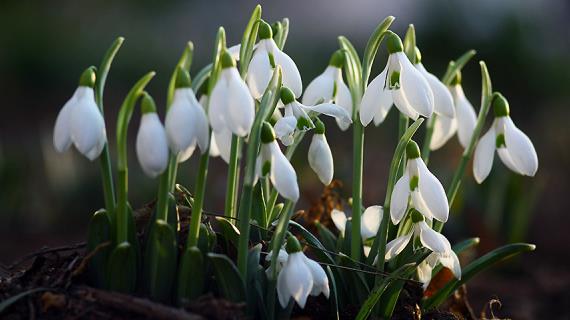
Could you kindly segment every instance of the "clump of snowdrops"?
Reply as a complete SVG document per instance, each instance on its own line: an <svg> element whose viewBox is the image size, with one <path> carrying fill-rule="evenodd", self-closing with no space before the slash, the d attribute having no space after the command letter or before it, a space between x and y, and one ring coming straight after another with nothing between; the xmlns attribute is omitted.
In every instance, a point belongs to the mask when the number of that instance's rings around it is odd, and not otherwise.
<svg viewBox="0 0 570 320"><path fill-rule="evenodd" d="M450 62L446 73L439 79L425 68L411 24L403 40L389 29L394 17L383 19L372 34L361 57L347 38L339 36L339 49L332 54L322 73L304 88L297 65L283 50L289 31L288 18L269 24L261 18L261 6L255 7L240 44L228 47L222 26L215 37L212 62L190 77L194 44L188 42L171 76L164 108L158 108L150 93L144 89L155 73L146 73L130 90L118 112L115 158L111 159L103 111L103 92L112 61L124 41L119 37L107 52L99 68L88 67L80 77L79 86L57 117L54 133L54 147L62 153L72 145L90 161L100 161L105 207L94 214L89 227L88 249L97 252L90 262L90 279L94 285L116 291L142 294L159 301L181 306L209 291L231 301L247 302L247 312L254 317L271 319L289 315L295 303L303 309L312 295L327 297L333 317L349 305L357 306L359 320L374 314L389 318L405 282L420 282L425 289L441 267L450 269L454 278L430 296L423 299L423 310L436 308L459 286L495 262L524 251L534 250L533 244L511 244L495 250L462 267L457 254L479 243L476 237L452 246L441 232L471 157L475 180L481 184L491 171L495 149L503 163L515 173L533 177L539 165L532 141L513 123L507 98L492 90L490 77L484 61L480 62L482 82L481 101L478 113L465 96L461 85L461 70L476 53L472 50ZM295 169L289 161L303 138L311 138L307 162L324 185L330 184L334 176L333 155L326 136L327 130L341 130L353 136L352 206L331 213L336 231L320 225L316 235L290 219L301 193ZM399 138L390 166L384 203L362 204L363 144L366 126L382 125L393 104L399 114ZM137 236L128 197L128 126L134 113L141 115L135 147L138 162L147 176L157 182L157 203L143 237ZM213 217L204 211L210 157L222 157L228 167L225 210ZM446 189L427 165L430 152L439 149L456 134L464 150L450 185ZM176 184L177 168L192 156L200 157L196 182L191 190ZM369 81L375 56L381 48L389 53L382 72ZM425 130L422 148L415 142L414 135L423 126ZM190 221L181 221L180 208L191 207ZM491 109L494 119L485 134L481 135ZM179 233L181 223L189 225L186 240ZM334 118L337 125L325 127L324 118ZM184 201L178 203L173 196L176 191L184 194ZM231 247L237 248L237 260L228 256ZM215 244L224 243L225 252Z"/></svg>

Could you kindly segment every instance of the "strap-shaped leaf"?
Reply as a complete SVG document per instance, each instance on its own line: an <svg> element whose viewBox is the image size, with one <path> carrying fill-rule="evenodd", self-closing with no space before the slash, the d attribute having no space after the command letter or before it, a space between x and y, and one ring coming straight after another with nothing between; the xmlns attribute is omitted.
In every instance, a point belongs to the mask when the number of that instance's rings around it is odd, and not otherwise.
<svg viewBox="0 0 570 320"><path fill-rule="evenodd" d="M198 247L190 247L184 251L181 257L179 265L177 283L177 301L179 305L183 305L201 295L204 291L206 275L203 255Z"/></svg>
<svg viewBox="0 0 570 320"><path fill-rule="evenodd" d="M108 263L108 259L112 248L111 244L113 241L113 234L110 220L105 209L100 209L94 213L90 221L88 229L86 251L90 253L97 251L91 258L87 267L88 275L90 282L95 286L105 288L107 285L107 274L105 271ZM102 248L99 246L103 246L107 243L106 247Z"/></svg>
<svg viewBox="0 0 570 320"><path fill-rule="evenodd" d="M385 31L387 31L390 26L395 19L393 16L388 16L378 25L370 37L367 44L364 52L364 56L362 66L362 84L364 90L367 85L373 63L380 45L383 40Z"/></svg>
<svg viewBox="0 0 570 320"><path fill-rule="evenodd" d="M162 220L157 220L154 224L149 239L148 251L143 266L145 279L143 282L148 294L152 299L167 303L171 300L171 296L177 264L177 253L176 236L174 231L168 223Z"/></svg>
<svg viewBox="0 0 570 320"><path fill-rule="evenodd" d="M457 72L460 72L467 63L475 56L476 52L475 50L470 50L464 53L464 54L454 61L450 61L446 72L442 78L442 82L446 85L450 85L450 84Z"/></svg>
<svg viewBox="0 0 570 320"><path fill-rule="evenodd" d="M216 282L220 291L224 298L234 302L246 302L246 297L244 283L236 266L227 256L222 254L208 253L207 255L212 264L214 271Z"/></svg>

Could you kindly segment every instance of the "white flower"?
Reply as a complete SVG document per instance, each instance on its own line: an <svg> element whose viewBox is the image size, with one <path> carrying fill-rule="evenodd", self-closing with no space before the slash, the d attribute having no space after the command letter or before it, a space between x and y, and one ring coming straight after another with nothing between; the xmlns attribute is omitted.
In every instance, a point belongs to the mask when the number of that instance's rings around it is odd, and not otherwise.
<svg viewBox="0 0 570 320"><path fill-rule="evenodd" d="M220 76L213 89L210 98L208 117L213 130L217 132L228 130L237 136L244 137L248 135L254 122L255 112L255 106L252 98L245 83L241 78L235 64L235 62L227 51L222 56L221 60L222 70Z"/></svg>
<svg viewBox="0 0 570 320"><path fill-rule="evenodd" d="M53 140L55 148L58 152L65 152L73 143L77 150L92 161L99 157L107 141L106 134L105 123L102 115L95 101L93 85L95 81L95 74L91 69L87 69L82 75L79 86L72 96L60 111L55 123Z"/></svg>
<svg viewBox="0 0 570 320"><path fill-rule="evenodd" d="M208 123L204 109L197 100L193 91L190 87L190 82L188 72L184 70L179 69L172 103L166 114L165 125L168 141L172 153L178 156L178 161L182 162L190 158L197 144L203 154L207 149L209 141L209 132Z"/></svg>
<svg viewBox="0 0 570 320"><path fill-rule="evenodd" d="M285 110L285 116L278 120L275 125L275 133L282 143L287 146L293 143L294 133L298 130L308 130L316 127L310 117L310 113L317 115L324 114L335 118L340 125L347 126L352 122L350 114L343 108L335 104L329 103L324 103L313 106L306 106L300 103L296 100L292 91L286 87L281 87L281 101L283 102Z"/></svg>
<svg viewBox="0 0 570 320"><path fill-rule="evenodd" d="M361 226L360 231L362 239L365 240L376 236L379 227L382 219L383 211L383 207L378 205L374 205L366 208L361 217ZM335 226L340 232L344 237L346 226L346 222L352 218L347 218L346 214L342 211L335 209L331 212L331 217Z"/></svg>
<svg viewBox="0 0 570 320"><path fill-rule="evenodd" d="M301 308L304 308L308 295L317 296L321 294L328 298L330 294L328 279L324 270L318 263L310 259L302 252L298 240L291 236L287 243L287 251L289 252L286 262L279 273L277 280L277 291L279 302L283 308L287 307L291 298L293 298Z"/></svg>
<svg viewBox="0 0 570 320"><path fill-rule="evenodd" d="M442 222L447 222L449 211L449 206L444 189L439 181L428 169L420 156L419 148L414 141L410 141L406 149L408 160L405 172L395 185L391 196L390 205L390 213L393 224L398 224L402 219L408 207L408 200L411 195L412 205L423 214L429 221L433 218Z"/></svg>
<svg viewBox="0 0 570 320"><path fill-rule="evenodd" d="M345 109L350 116L352 113L352 100L349 89L343 80L341 67L342 68L344 61L344 54L339 50L332 55L329 64L323 73L315 78L307 87L303 95L302 103L306 105L315 105L322 102L329 103L333 103ZM337 123L343 131L349 128L350 123L337 119Z"/></svg>
<svg viewBox="0 0 570 320"><path fill-rule="evenodd" d="M156 112L154 111L143 112L140 125L136 140L136 151L139 162L146 175L153 178L164 172L168 165L168 161L169 153L166 132Z"/></svg>
<svg viewBox="0 0 570 320"><path fill-rule="evenodd" d="M489 174L492 167L494 156L495 149L503 163L511 170L516 173L527 176L534 176L538 168L538 160L536 151L531 141L526 134L516 127L509 115L508 101L501 95L494 100L493 104L495 111L495 119L489 131L481 137L478 143L474 154L473 171L475 179L478 183L482 183Z"/></svg>
<svg viewBox="0 0 570 320"><path fill-rule="evenodd" d="M401 41L398 36L392 33L386 36L389 55L387 64L384 70L368 85L361 102L359 113L362 124L366 127L373 119L375 125L382 124L393 103L405 115L415 121L419 116L430 117L434 109L434 96L429 84L422 74L413 66L403 51L403 47Z"/></svg>
<svg viewBox="0 0 570 320"><path fill-rule="evenodd" d="M287 199L294 201L297 201L299 197L299 190L296 173L292 165L282 152L275 138L274 132L269 123L264 122L262 129L261 137L262 143L259 157L258 157L256 166L257 176L264 176L268 174L271 182L280 195Z"/></svg>
<svg viewBox="0 0 570 320"><path fill-rule="evenodd" d="M256 99L261 98L272 76L274 68L279 65L282 69L283 85L289 87L294 93L296 98L302 94L302 80L298 68L292 59L278 48L272 37L272 31L270 26L264 22L260 22L259 31L258 33L260 40L254 51L248 70L246 78L252 96Z"/></svg>
<svg viewBox="0 0 570 320"><path fill-rule="evenodd" d="M443 267L447 268L452 271L453 275L458 279L461 279L461 268L459 260L455 252L451 249L447 251L442 253L436 252L432 252L418 267L417 271L419 279L423 284L424 291L428 286L432 277L433 268L439 263L441 263Z"/></svg>
<svg viewBox="0 0 570 320"><path fill-rule="evenodd" d="M280 249L278 253L276 267L276 272L279 273L287 261L288 257L288 253L283 249ZM266 261L271 262L273 252L269 250L269 252L266 256ZM268 277L272 275L271 265L270 267L266 269L266 273Z"/></svg>
<svg viewBox="0 0 570 320"><path fill-rule="evenodd" d="M334 164L331 150L326 138L324 125L319 119L316 124L316 129L309 147L308 154L308 161L310 166L318 176L320 180L324 185L328 185L331 183L334 173Z"/></svg>
<svg viewBox="0 0 570 320"><path fill-rule="evenodd" d="M390 260L402 252L411 240L419 237L422 246L429 249L434 252L440 254L447 254L452 251L448 240L441 234L437 232L427 225L421 213L416 210L411 210L412 220L413 224L412 228L408 234L396 238L388 243L386 246L385 260Z"/></svg>

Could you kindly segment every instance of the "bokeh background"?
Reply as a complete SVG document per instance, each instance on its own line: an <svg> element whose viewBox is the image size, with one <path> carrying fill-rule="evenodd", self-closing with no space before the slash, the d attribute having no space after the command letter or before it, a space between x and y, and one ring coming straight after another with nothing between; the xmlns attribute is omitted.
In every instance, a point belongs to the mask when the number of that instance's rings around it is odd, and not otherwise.
<svg viewBox="0 0 570 320"><path fill-rule="evenodd" d="M499 90L510 100L512 117L517 125L531 137L539 154L540 169L534 179L513 175L497 159L491 175L481 186L475 183L469 169L445 232L455 241L474 236L482 237L479 254L506 243L520 240L536 243L538 248L535 252L481 275L471 282L469 293L477 314L490 299L498 298L504 306L494 314L519 319L568 319L570 299L570 237L567 208L570 173L570 138L568 130L570 91L570 3L564 0L454 1L293 0L289 1L262 1L264 18L269 22L289 16L291 24L286 50L299 66L305 86L326 67L329 56L337 47L337 35L346 35L361 53L374 26L388 14L398 18L391 28L402 36L409 23L415 24L424 64L435 75L442 75L449 61L472 47L478 51L476 58L464 69L463 82L466 94L477 110L480 102L480 71L476 60L486 60L495 90ZM163 116L167 82L186 41L193 40L196 49L193 73L209 62L216 30L221 24L226 28L229 44L237 43L256 1L71 1L49 1L5 0L0 2L0 221L0 262L7 264L22 255L45 246L55 246L83 240L90 215L103 204L98 167L73 151L57 155L52 145L52 130L58 111L74 91L81 71L89 65L97 65L108 46L116 36L124 36L126 40L112 67L105 94L107 128L113 148L116 114L120 103L135 80L151 69L158 73L148 88L159 104ZM395 144L397 125L397 115L393 111L381 128L366 128L365 151L364 200L366 205L382 203L389 164ZM350 196L351 154L351 133L342 133L329 121L328 138L335 157L336 177L345 182L344 195ZM130 149L130 200L135 208L154 200L158 182L145 177L136 161L133 142ZM305 151L311 139L306 139L294 161L301 177L302 199L298 207L303 208L318 200L322 187L307 164ZM462 151L455 137L442 149L432 154L430 166L446 187ZM206 208L215 212L223 207L226 167L220 159L211 161ZM190 188L194 185L197 156L181 166L179 181ZM380 71L387 57L382 48L372 75ZM131 123L130 138L134 141L139 118L136 113Z"/></svg>

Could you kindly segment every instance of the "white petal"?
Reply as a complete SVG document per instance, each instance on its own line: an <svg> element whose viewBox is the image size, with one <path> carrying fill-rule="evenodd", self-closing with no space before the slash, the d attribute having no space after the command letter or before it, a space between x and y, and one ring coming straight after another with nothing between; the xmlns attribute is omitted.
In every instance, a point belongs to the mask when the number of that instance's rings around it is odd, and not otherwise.
<svg viewBox="0 0 570 320"><path fill-rule="evenodd" d="M281 66L283 74L283 85L291 89L297 98L301 96L303 88L302 84L302 80L298 69L294 61L286 54L277 48L276 47L274 51L273 51L275 59L275 64Z"/></svg>
<svg viewBox="0 0 570 320"><path fill-rule="evenodd" d="M404 173L402 177L396 183L392 192L390 203L390 211L391 219L393 224L398 224L405 215L408 204L408 200L410 193L410 179L408 174Z"/></svg>
<svg viewBox="0 0 570 320"><path fill-rule="evenodd" d="M453 98L447 87L435 76L427 71L423 65L420 63L415 66L420 71L427 81L430 87L433 94L434 100L434 112L440 115L450 118L455 118L455 111L453 102Z"/></svg>
<svg viewBox="0 0 570 320"><path fill-rule="evenodd" d="M445 237L439 233L430 228L424 220L418 223L420 230L420 240L423 246L435 252L443 253L450 249L449 243Z"/></svg>
<svg viewBox="0 0 570 320"><path fill-rule="evenodd" d="M433 128L433 132L430 144L430 150L436 150L440 148L448 142L449 140L455 133L457 129L457 123L455 118L451 118L444 116L439 116L435 118L435 123Z"/></svg>
<svg viewBox="0 0 570 320"><path fill-rule="evenodd" d="M330 103L324 103L314 106L302 106L305 110L327 115L335 118L341 127L349 126L352 122L351 116L346 109L338 105Z"/></svg>
<svg viewBox="0 0 570 320"><path fill-rule="evenodd" d="M277 138L279 138L284 145L288 146L292 144L294 140L294 135L297 123L297 119L293 116L289 116L281 118L277 121L274 127L274 130Z"/></svg>
<svg viewBox="0 0 570 320"><path fill-rule="evenodd" d="M317 296L322 293L328 298L330 294L329 284L328 282L328 278L323 268L316 262L310 259L303 254L304 259L306 264L310 270L313 280L313 287L310 295Z"/></svg>
<svg viewBox="0 0 570 320"><path fill-rule="evenodd" d="M403 52L399 52L392 55L396 55L397 59L400 64L400 82L401 88L400 88L409 104L416 112L425 117L430 117L434 109L434 97L429 85L425 78L422 75L410 62L407 57Z"/></svg>
<svg viewBox="0 0 570 320"><path fill-rule="evenodd" d="M404 91L401 89L397 89L395 90L391 90L392 96L394 103L394 104L402 114L413 120L417 120L418 116L419 118L419 113L413 108L406 98L405 95Z"/></svg>
<svg viewBox="0 0 570 320"><path fill-rule="evenodd" d="M64 105L58 114L55 124L54 129L53 137L53 141L55 149L59 152L63 152L69 149L70 145L72 144L71 135L71 119L70 117L72 108L74 108L76 104L77 98L77 93L80 89L76 89L76 90L72 96Z"/></svg>
<svg viewBox="0 0 570 320"><path fill-rule="evenodd" d="M195 123L194 113L192 109L191 102L188 97L194 93L190 88L181 88L175 90L173 101L167 113L165 121L165 126L170 147L173 153L177 155L183 152L188 155L187 149L196 143L194 121Z"/></svg>
<svg viewBox="0 0 570 320"><path fill-rule="evenodd" d="M314 134L309 148L308 155L308 159L310 167L314 170L317 174L320 180L324 185L328 185L331 183L334 173L334 167L332 153L324 134Z"/></svg>
<svg viewBox="0 0 570 320"><path fill-rule="evenodd" d="M228 52L234 60L238 61L240 60L240 56L241 44L237 44L227 49Z"/></svg>
<svg viewBox="0 0 570 320"><path fill-rule="evenodd" d="M299 197L299 191L296 172L289 161L283 154L279 148L277 141L274 141L268 145L263 145L262 148L269 147L271 152L271 167L270 178L272 183L278 192L285 198L293 201L297 201Z"/></svg>
<svg viewBox="0 0 570 320"><path fill-rule="evenodd" d="M423 261L418 265L417 270L418 277L419 281L423 283L423 289L425 290L431 281L433 268L425 261ZM434 253L430 254L434 256Z"/></svg>
<svg viewBox="0 0 570 320"><path fill-rule="evenodd" d="M344 236L346 225L347 219L346 214L342 211L335 209L333 209L331 213L331 218L335 226L340 232L342 236Z"/></svg>
<svg viewBox="0 0 570 320"><path fill-rule="evenodd" d="M92 161L98 157L106 141L105 125L104 120L96 104L94 97L94 92L92 88L84 87L78 87L76 105L72 108L70 116L70 126L71 138L75 146L82 154L86 156Z"/></svg>
<svg viewBox="0 0 570 320"><path fill-rule="evenodd" d="M273 70L271 67L268 52L264 42L267 40L261 40L258 47L254 52L252 59L248 67L248 72L246 78L247 83L252 96L256 99L260 99L262 96L272 76Z"/></svg>
<svg viewBox="0 0 570 320"><path fill-rule="evenodd" d="M385 86L385 83L387 75L388 65L367 87L361 102L359 112L361 122L365 127L374 119L376 125L377 125L383 122L393 103L391 91Z"/></svg>
<svg viewBox="0 0 570 320"><path fill-rule="evenodd" d="M442 222L446 222L449 214L449 206L445 192L445 191L439 180L430 172L421 158L417 158L409 161L415 161L417 164L419 172L419 182L418 189L424 201L434 218Z"/></svg>
<svg viewBox="0 0 570 320"><path fill-rule="evenodd" d="M489 174L491 170L493 162L496 143L496 136L494 126L492 126L479 140L476 147L474 154L473 167L473 172L475 180L479 183L483 182Z"/></svg>
<svg viewBox="0 0 570 320"><path fill-rule="evenodd" d="M302 103L306 105L314 105L318 103L325 102L329 102L333 100L334 84L335 79L334 76L334 67L328 66L326 70L321 74L311 81L305 90L304 95L303 93Z"/></svg>
<svg viewBox="0 0 570 320"><path fill-rule="evenodd" d="M411 192L412 206L423 215L427 219L431 221L434 218L432 213L428 206L426 204L419 191L419 189L415 189L415 190Z"/></svg>
<svg viewBox="0 0 570 320"><path fill-rule="evenodd" d="M461 268L459 260L457 256L453 250L449 250L448 252L440 255L440 259L439 260L442 265L447 268L451 270L454 275L457 279L461 279Z"/></svg>
<svg viewBox="0 0 570 320"><path fill-rule="evenodd" d="M194 142L184 150L179 153L177 157L177 161L178 163L182 163L188 160L193 154L196 148L196 142Z"/></svg>
<svg viewBox="0 0 570 320"><path fill-rule="evenodd" d="M289 292L287 284L286 275L284 272L279 272L277 280L277 291L278 299L282 307L282 308L286 308L289 303L290 297L291 299L291 295Z"/></svg>
<svg viewBox="0 0 570 320"><path fill-rule="evenodd" d="M165 130L160 121L157 114L153 112L149 113L143 114L136 140L136 149L138 161L146 175L153 178L164 172L168 164L168 157L169 155L168 144Z"/></svg>
<svg viewBox="0 0 570 320"><path fill-rule="evenodd" d="M288 295L294 298L300 307L304 308L307 299L312 290L314 283L311 272L309 268L304 261L304 254L301 252L290 253L287 263L279 274L284 276L285 285Z"/></svg>
<svg viewBox="0 0 570 320"><path fill-rule="evenodd" d="M227 109L228 113L226 117L226 123L231 132L241 137L246 137L249 133L255 117L255 105L253 100L246 85L240 77L236 68L228 68L222 71L221 77L227 77L228 81L228 95L225 102L227 105ZM212 94L212 102L214 96Z"/></svg>
<svg viewBox="0 0 570 320"><path fill-rule="evenodd" d="M510 117L505 117L505 139L506 149L508 152L512 161L519 170L520 174L528 176L534 176L538 168L538 160L536 151L531 141L526 134L516 127Z"/></svg>
<svg viewBox="0 0 570 320"><path fill-rule="evenodd" d="M451 88L452 95L454 96L454 100L456 108L456 114L458 133L458 137L461 144L464 148L467 148L476 125L476 119L477 117L474 108L464 95L461 85L457 85Z"/></svg>
<svg viewBox="0 0 570 320"><path fill-rule="evenodd" d="M217 149L219 154L226 163L229 163L230 158L231 154L231 145L232 133L227 130L217 132L215 131L212 132L212 136L216 143Z"/></svg>
<svg viewBox="0 0 570 320"><path fill-rule="evenodd" d="M365 257L368 257L370 253L371 249L371 247L369 246L364 245L363 248L363 250Z"/></svg>
<svg viewBox="0 0 570 320"><path fill-rule="evenodd" d="M366 208L361 218L362 219L361 226L361 235L363 239L368 239L374 237L377 233L382 219L383 211L382 206L377 205Z"/></svg>
<svg viewBox="0 0 570 320"><path fill-rule="evenodd" d="M413 233L408 233L410 234L406 235L396 238L388 243L386 246L385 260L390 260L396 256L403 251L410 241L412 237Z"/></svg>
<svg viewBox="0 0 570 320"><path fill-rule="evenodd" d="M342 75L341 79L337 81L337 94L335 100L335 104L340 106L346 110L348 114L352 115L352 99L350 91L346 84L342 80ZM348 124L341 122L337 119L336 121L339 128L343 131L347 130L349 126Z"/></svg>
<svg viewBox="0 0 570 320"><path fill-rule="evenodd" d="M197 143L200 149L202 154L207 150L208 146L210 133L209 130L209 125L207 117L203 107L197 100L192 90L187 92L190 103L190 106L192 111L193 123L192 123L195 127L193 131L195 135Z"/></svg>

